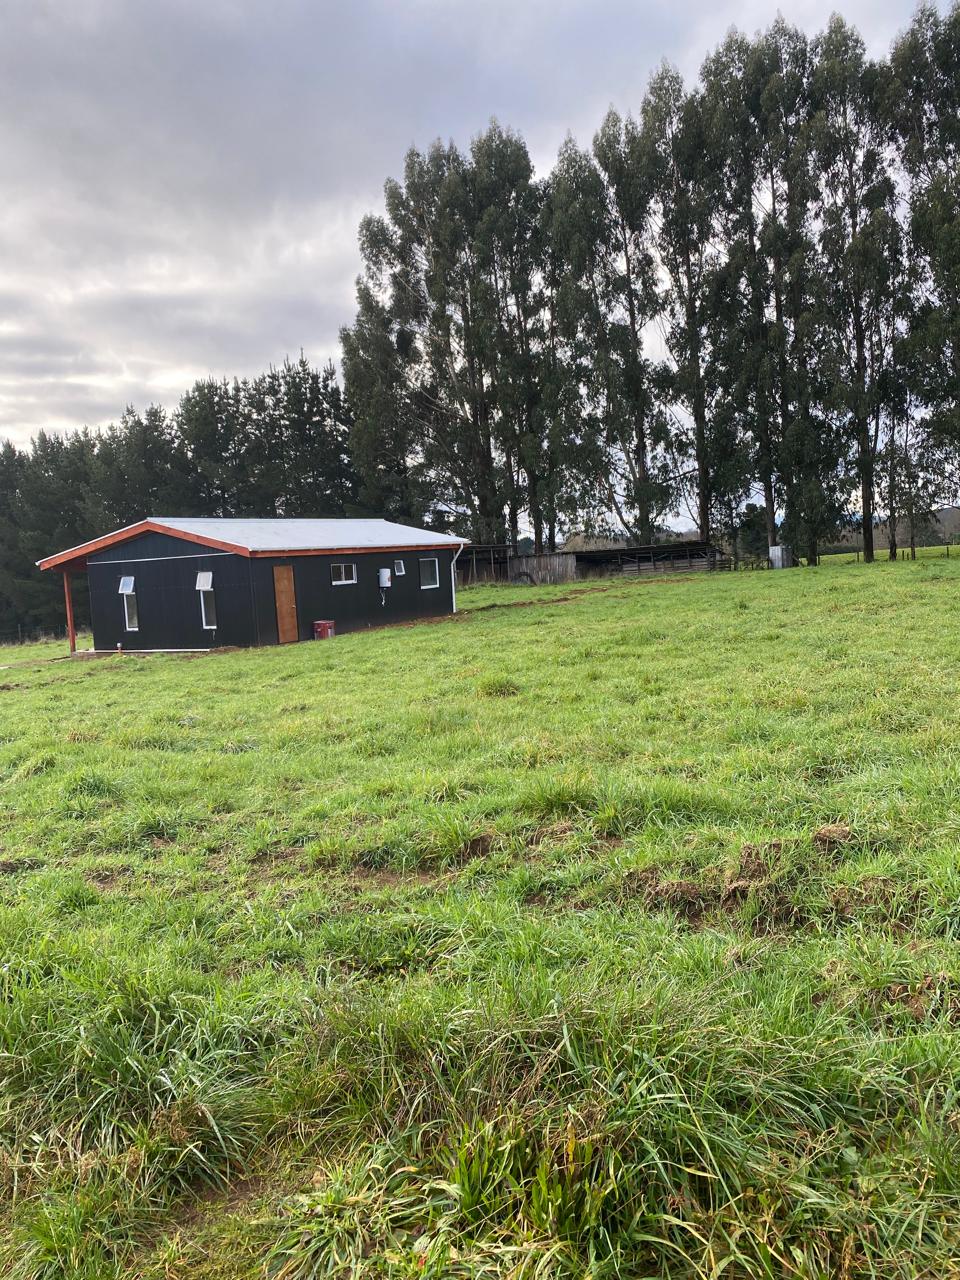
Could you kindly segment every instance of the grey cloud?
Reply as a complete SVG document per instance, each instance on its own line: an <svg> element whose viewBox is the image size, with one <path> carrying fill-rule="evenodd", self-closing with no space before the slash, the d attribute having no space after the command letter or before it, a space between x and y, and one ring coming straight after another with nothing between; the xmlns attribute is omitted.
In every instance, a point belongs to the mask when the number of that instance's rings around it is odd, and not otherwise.
<svg viewBox="0 0 960 1280"><path fill-rule="evenodd" d="M0 433L22 441L41 426L66 427L115 419L128 401L174 400L184 381L203 374L248 375L301 349L316 361L336 354L338 328L351 320L353 281L359 269L355 229L363 210L378 207L384 178L399 171L406 148L448 136L464 144L494 116L523 132L539 166L548 166L567 131L588 143L608 106L637 111L650 73L666 56L690 75L732 23L751 31L775 17L774 8L757 0L681 0L670 6L643 0L279 0L70 0L7 0L0 55ZM908 16L896 0L851 0L844 10L878 53ZM787 17L814 31L829 17L832 0L803 0Z"/></svg>

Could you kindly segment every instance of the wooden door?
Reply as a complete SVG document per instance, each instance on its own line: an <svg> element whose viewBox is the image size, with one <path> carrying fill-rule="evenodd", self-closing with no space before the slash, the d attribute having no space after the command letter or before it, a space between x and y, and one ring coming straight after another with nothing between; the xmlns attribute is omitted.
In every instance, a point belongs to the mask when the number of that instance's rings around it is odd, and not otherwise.
<svg viewBox="0 0 960 1280"><path fill-rule="evenodd" d="M299 637L293 569L291 565L275 565L273 570L278 634L278 642L282 644L297 641Z"/></svg>

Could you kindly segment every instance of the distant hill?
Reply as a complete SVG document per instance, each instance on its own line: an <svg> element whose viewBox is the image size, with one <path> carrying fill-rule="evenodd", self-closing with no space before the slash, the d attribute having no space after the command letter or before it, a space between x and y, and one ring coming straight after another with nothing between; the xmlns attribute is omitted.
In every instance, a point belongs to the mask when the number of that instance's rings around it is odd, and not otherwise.
<svg viewBox="0 0 960 1280"><path fill-rule="evenodd" d="M936 545L960 541L960 506L946 506L935 511L926 519L918 523L916 532L917 544ZM837 547L859 547L862 543L862 532L858 529L849 529L833 541ZM908 522L902 519L897 522L896 534L898 547L909 546L910 534ZM888 521L882 521L875 526L875 544L878 548L888 545Z"/></svg>

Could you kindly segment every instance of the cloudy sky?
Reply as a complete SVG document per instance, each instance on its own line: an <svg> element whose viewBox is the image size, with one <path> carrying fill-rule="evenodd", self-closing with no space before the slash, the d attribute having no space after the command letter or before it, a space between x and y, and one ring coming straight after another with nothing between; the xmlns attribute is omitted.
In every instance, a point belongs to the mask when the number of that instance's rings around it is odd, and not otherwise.
<svg viewBox="0 0 960 1280"><path fill-rule="evenodd" d="M171 403L198 376L252 374L302 348L316 363L337 354L337 329L351 320L358 220L379 205L384 177L398 173L406 149L441 136L464 144L493 117L523 133L539 170L547 169L567 131L586 144L611 103L624 112L637 110L650 72L666 57L690 76L732 24L751 32L773 20L775 6L755 0L317 0L5 0L0 45L0 435L22 444L40 427L60 429L115 420L126 404ZM879 55L909 18L913 7L893 0L849 0L843 11ZM798 0L784 15L812 32L825 24L832 0Z"/></svg>

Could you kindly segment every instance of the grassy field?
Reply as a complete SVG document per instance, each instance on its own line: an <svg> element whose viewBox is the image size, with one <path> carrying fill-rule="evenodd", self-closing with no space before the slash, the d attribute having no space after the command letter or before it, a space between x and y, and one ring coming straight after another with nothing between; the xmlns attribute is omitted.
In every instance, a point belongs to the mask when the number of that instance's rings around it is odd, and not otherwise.
<svg viewBox="0 0 960 1280"><path fill-rule="evenodd" d="M43 662L41 648L0 672L0 1273L16 1280L215 1280L326 1277L905 1277L960 1275L960 858L960 557L547 589L483 588L465 594L458 619L258 652Z"/></svg>

